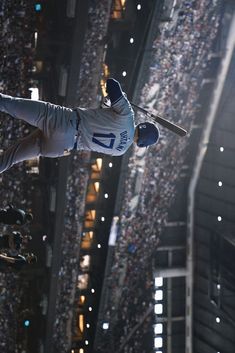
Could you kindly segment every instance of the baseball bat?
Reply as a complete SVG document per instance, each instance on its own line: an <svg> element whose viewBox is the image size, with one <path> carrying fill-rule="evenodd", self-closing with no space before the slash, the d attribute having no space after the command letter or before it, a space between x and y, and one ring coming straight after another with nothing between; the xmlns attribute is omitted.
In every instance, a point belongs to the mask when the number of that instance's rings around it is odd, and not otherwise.
<svg viewBox="0 0 235 353"><path fill-rule="evenodd" d="M166 119L161 117L158 115L154 115L150 113L150 112L139 106L131 102L130 103L131 105L142 112L150 118L155 122L159 123L159 124L168 129L174 133L182 137L183 135L184 137L187 133L187 131L185 129L178 125L174 123L173 123Z"/></svg>

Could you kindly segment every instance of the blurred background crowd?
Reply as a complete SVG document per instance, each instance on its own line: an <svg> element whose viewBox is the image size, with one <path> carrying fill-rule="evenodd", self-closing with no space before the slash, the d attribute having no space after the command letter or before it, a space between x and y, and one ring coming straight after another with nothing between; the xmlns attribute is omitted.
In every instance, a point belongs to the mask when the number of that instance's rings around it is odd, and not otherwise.
<svg viewBox="0 0 235 353"><path fill-rule="evenodd" d="M161 137L159 143L146 151L144 158L139 156L137 147L129 161L129 177L126 181L125 199L120 220L120 228L118 241L115 250L115 254L109 282L112 293L111 300L106 309L108 313L107 320L116 319L111 331L117 348L127 339L127 333L131 332L145 314L148 307L154 304L154 284L152 274L152 262L157 248L160 242L161 232L167 219L168 211L176 192L177 183L182 173L187 154L188 138L180 139L168 131L161 129ZM199 92L210 62L210 56L214 49L214 42L221 23L221 1L205 0L201 1L183 1L176 11L172 21L160 24L160 33L153 44L154 53L149 78L142 90L139 104L183 126L190 132L193 127L194 121L200 109ZM125 347L126 352L139 351L149 330L146 320L141 329L135 331L132 338ZM133 191L135 187L137 170L144 171L141 187L141 194L137 205L133 208ZM154 93L158 96L153 98L152 88L157 87ZM144 116L138 116L140 121L144 120ZM118 318L113 314L117 312ZM151 104L151 100L157 104ZM130 310L134 306L134 310Z"/></svg>
<svg viewBox="0 0 235 353"><path fill-rule="evenodd" d="M60 349L67 350L70 340L66 340L63 333L66 332L68 338L70 335L71 321L73 317L74 308L73 306L77 281L77 269L79 265L79 252L80 246L77 234L81 234L82 230L82 217L84 213L85 201L85 192L88 180L88 171L90 168L89 162L90 152L77 152L72 155L67 184L66 200L67 199L65 214L65 229L63 234L62 245L63 253L60 274L63 279L60 283L58 293L56 307L56 319L54 327L54 333L53 337L54 345ZM86 45L83 51L81 62L81 68L78 82L77 93L78 98L77 105L83 107L94 107L98 105L97 96L98 98L98 85L93 83L98 83L100 75L100 69L103 57L104 38L106 34L109 17L110 1L105 0L101 2L97 1L91 2L88 14L88 27L85 38Z"/></svg>
<svg viewBox="0 0 235 353"><path fill-rule="evenodd" d="M0 91L10 95L30 97L31 77L34 52L33 32L34 24L33 8L28 6L27 1L22 0L20 8L17 0L8 1L2 0L0 4L0 25L1 31L0 44L0 69L1 73L0 82ZM0 343L1 351L5 352L9 351L13 352L17 352L16 341L16 329L17 325L19 308L22 294L18 284L18 273L0 273ZM9 171L6 176L1 175L0 180L1 186L0 190L1 200L0 208L12 203L26 209L30 209L32 201L30 195L31 191L27 183L27 174L25 169L21 163ZM0 139L1 149L5 148L21 137L29 132L29 128L23 124L8 117L4 114L0 113L1 122L0 125ZM2 226L0 231L2 234L7 230L6 226Z"/></svg>

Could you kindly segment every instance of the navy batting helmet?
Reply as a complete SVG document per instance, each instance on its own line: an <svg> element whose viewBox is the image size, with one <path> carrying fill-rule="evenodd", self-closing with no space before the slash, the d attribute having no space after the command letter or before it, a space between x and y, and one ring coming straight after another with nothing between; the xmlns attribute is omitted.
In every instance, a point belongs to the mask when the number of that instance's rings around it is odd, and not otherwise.
<svg viewBox="0 0 235 353"><path fill-rule="evenodd" d="M138 133L137 146L140 147L146 147L153 144L157 143L160 133L158 128L155 124L148 122L144 122L146 123L141 123L137 125Z"/></svg>

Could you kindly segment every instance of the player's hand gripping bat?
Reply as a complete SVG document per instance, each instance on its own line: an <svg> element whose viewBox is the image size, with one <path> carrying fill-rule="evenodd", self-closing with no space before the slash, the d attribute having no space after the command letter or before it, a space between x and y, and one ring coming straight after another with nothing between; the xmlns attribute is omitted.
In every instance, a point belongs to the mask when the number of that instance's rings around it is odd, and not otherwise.
<svg viewBox="0 0 235 353"><path fill-rule="evenodd" d="M183 128L178 125L167 120L157 115L154 115L150 113L150 112L139 106L131 102L130 103L131 105L138 110L142 112L149 118L155 122L159 123L159 124L168 129L176 134L180 136L185 136L187 133L187 131Z"/></svg>

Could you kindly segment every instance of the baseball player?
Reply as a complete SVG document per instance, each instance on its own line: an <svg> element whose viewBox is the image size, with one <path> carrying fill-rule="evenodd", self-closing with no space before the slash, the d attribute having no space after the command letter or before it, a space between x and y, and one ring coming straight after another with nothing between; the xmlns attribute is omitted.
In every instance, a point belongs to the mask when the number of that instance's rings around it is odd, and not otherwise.
<svg viewBox="0 0 235 353"><path fill-rule="evenodd" d="M21 119L38 128L26 137L18 141L1 154L0 159L0 173L5 171L18 162L34 158L40 156L53 157L51 158L63 156L65 151L72 150L86 150L99 152L115 156L119 156L125 153L134 141L140 147L146 147L157 142L159 137L159 130L153 123L145 122L135 126L134 121L134 112L125 94L122 90L119 82L112 78L109 78L106 84L106 90L112 105L106 109L99 108L95 109L88 109L80 108L72 109L41 101L34 101L29 99L17 98L2 94L0 94L0 111L4 112L17 119Z"/></svg>
<svg viewBox="0 0 235 353"><path fill-rule="evenodd" d="M0 223L6 224L9 225L15 225L20 226L31 223L33 219L33 215L30 213L18 208L13 206L14 205L9 205L4 209L0 209Z"/></svg>
<svg viewBox="0 0 235 353"><path fill-rule="evenodd" d="M1 250L5 249L5 250L7 249L10 254L13 255L17 254L20 250L23 238L21 233L19 232L14 231L10 234L4 234L1 236L0 237L0 248Z"/></svg>
<svg viewBox="0 0 235 353"><path fill-rule="evenodd" d="M23 266L29 264L33 264L37 262L37 256L32 253L20 254L19 254L15 256L11 256L7 253L0 253L0 270L3 269L11 268L17 270L21 270Z"/></svg>

